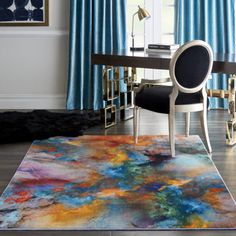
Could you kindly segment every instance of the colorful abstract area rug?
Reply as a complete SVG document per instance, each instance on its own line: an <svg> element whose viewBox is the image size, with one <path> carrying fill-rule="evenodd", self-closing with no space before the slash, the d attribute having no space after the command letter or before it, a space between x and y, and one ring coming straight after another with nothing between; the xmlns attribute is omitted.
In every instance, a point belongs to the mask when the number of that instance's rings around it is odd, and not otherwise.
<svg viewBox="0 0 236 236"><path fill-rule="evenodd" d="M236 206L234 201L213 163L206 153L204 145L198 136L192 136L188 138L178 136L176 145L177 157L170 158L168 136L143 136L139 138L139 143L134 145L132 136L83 136L76 138L65 138L57 137L42 141L35 141L0 199L0 230L55 230L59 229L68 230L162 230L191 229L234 229L236 225Z"/></svg>

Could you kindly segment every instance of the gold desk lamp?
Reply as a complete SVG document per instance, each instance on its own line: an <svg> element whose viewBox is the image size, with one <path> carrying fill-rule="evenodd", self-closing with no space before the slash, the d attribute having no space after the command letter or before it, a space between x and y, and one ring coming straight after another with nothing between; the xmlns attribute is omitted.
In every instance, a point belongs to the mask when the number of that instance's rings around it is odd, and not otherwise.
<svg viewBox="0 0 236 236"><path fill-rule="evenodd" d="M142 21L142 20L150 18L150 13L149 15L148 11L143 8L142 9L139 5L138 8L139 8L137 12L133 14L132 21L132 31L131 35L132 39L132 47L129 49L132 51L144 51L144 47L134 47L134 36L135 38L134 29L134 19L137 14L140 21Z"/></svg>

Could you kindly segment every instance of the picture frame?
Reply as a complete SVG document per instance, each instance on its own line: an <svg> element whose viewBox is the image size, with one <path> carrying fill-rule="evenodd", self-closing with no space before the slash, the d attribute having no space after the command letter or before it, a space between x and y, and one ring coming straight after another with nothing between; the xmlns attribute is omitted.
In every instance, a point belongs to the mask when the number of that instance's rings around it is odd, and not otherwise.
<svg viewBox="0 0 236 236"><path fill-rule="evenodd" d="M5 26L9 27L10 26L49 26L49 0L0 0L0 26Z"/></svg>

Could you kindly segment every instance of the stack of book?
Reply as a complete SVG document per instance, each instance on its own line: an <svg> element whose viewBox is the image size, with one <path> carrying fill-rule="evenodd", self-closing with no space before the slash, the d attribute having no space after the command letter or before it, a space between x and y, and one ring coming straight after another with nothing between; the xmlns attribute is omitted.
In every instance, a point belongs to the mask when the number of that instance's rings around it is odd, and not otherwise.
<svg viewBox="0 0 236 236"><path fill-rule="evenodd" d="M179 47L179 45L177 44L149 44L147 50L146 48L146 53L149 54L153 54L166 53L171 54L175 52Z"/></svg>

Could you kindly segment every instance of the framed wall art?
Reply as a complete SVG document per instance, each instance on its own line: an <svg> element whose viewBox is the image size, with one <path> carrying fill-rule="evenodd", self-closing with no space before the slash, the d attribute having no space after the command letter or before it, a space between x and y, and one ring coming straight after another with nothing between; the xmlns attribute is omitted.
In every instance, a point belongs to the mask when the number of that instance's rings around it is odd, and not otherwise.
<svg viewBox="0 0 236 236"><path fill-rule="evenodd" d="M48 26L49 24L49 0L0 0L0 26Z"/></svg>

